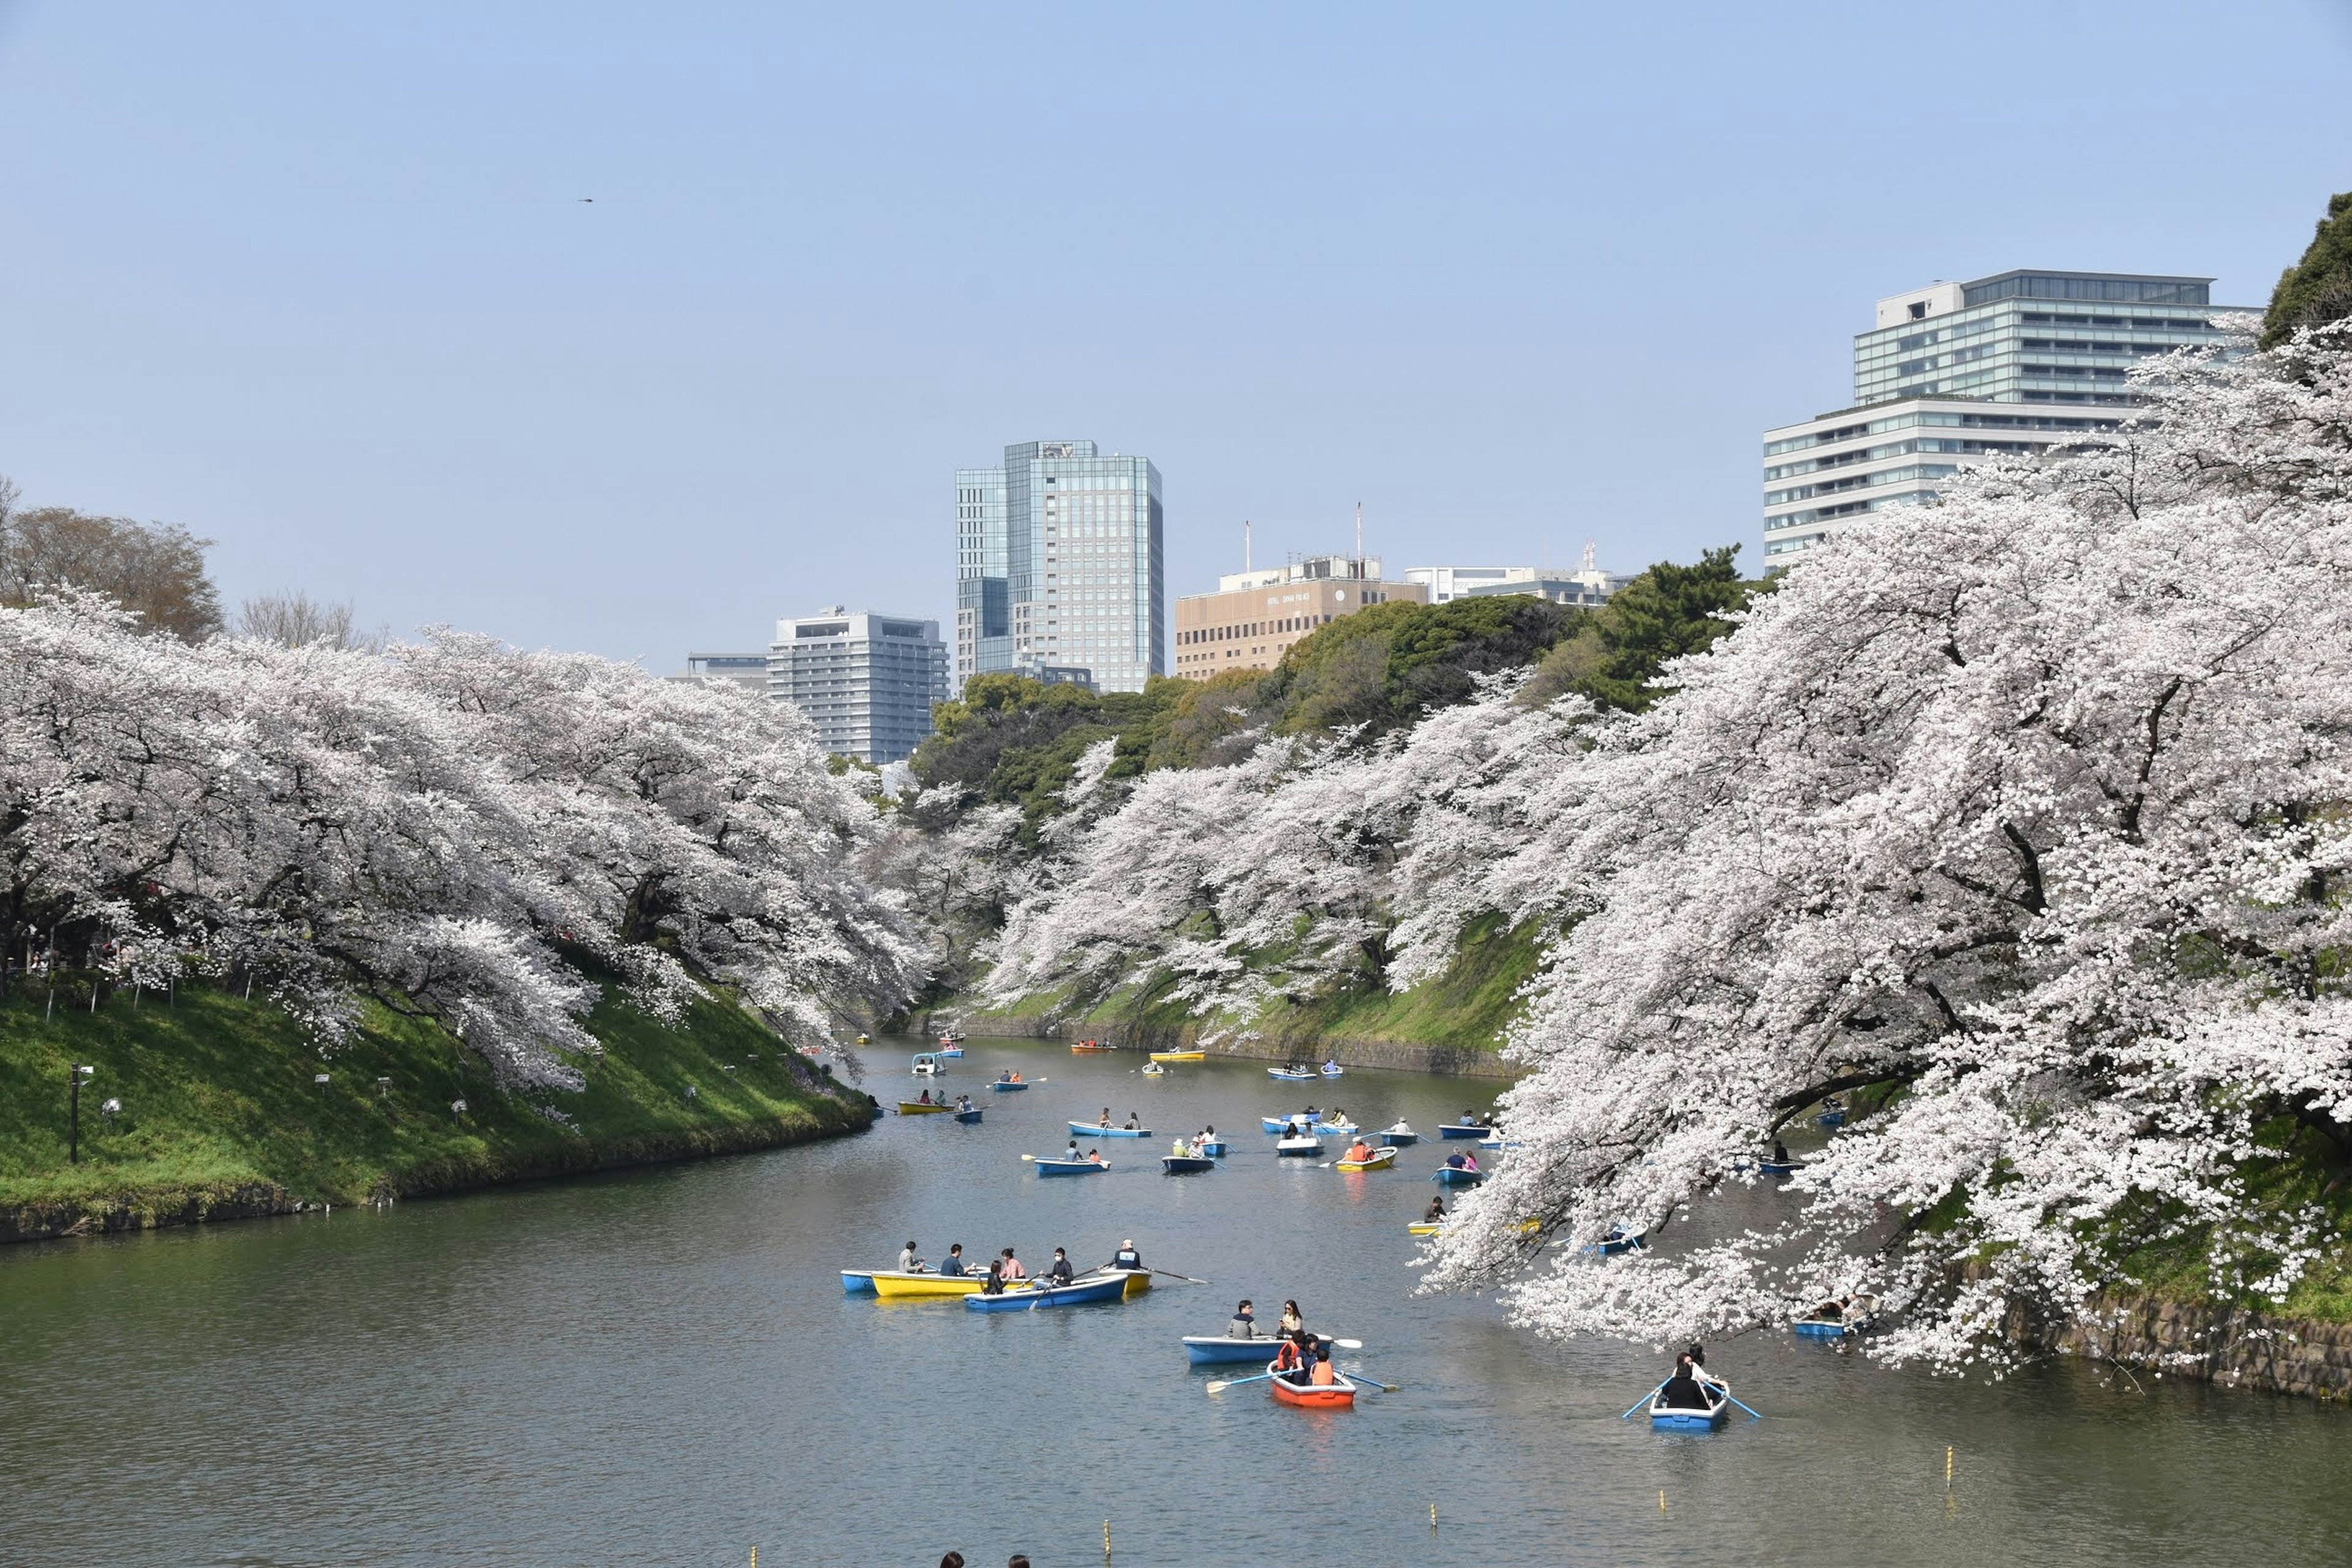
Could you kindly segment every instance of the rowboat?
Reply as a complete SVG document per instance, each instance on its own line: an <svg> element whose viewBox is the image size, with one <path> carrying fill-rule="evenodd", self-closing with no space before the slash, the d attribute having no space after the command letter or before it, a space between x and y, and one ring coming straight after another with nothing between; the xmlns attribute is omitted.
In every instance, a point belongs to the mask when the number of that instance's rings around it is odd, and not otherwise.
<svg viewBox="0 0 2352 1568"><path fill-rule="evenodd" d="M1612 1229L1612 1233L1601 1240L1584 1248L1586 1252L1601 1256L1612 1256L1644 1247L1643 1236L1625 1233L1621 1229Z"/></svg>
<svg viewBox="0 0 2352 1568"><path fill-rule="evenodd" d="M1792 1331L1799 1337L1824 1341L1839 1339L1856 1331L1856 1325L1848 1321L1809 1318L1799 1320L1792 1324Z"/></svg>
<svg viewBox="0 0 2352 1568"><path fill-rule="evenodd" d="M1140 1071L1142 1076L1154 1077L1168 1076L1166 1068L1155 1063L1148 1063Z"/></svg>
<svg viewBox="0 0 2352 1568"><path fill-rule="evenodd" d="M951 1111L954 1108L946 1102L911 1102L901 1100L897 1103L900 1115L924 1115Z"/></svg>
<svg viewBox="0 0 2352 1568"><path fill-rule="evenodd" d="M985 1279L983 1273L971 1273L961 1276L944 1276L932 1272L906 1272L896 1270L874 1270L868 1277L875 1294L885 1300L904 1300L966 1296L980 1289Z"/></svg>
<svg viewBox="0 0 2352 1568"><path fill-rule="evenodd" d="M1123 1268L1114 1265L1097 1268L1079 1279L1078 1283L1104 1278L1120 1278L1125 1283L1124 1296L1129 1299L1147 1292L1152 1288L1152 1274L1148 1268Z"/></svg>
<svg viewBox="0 0 2352 1568"><path fill-rule="evenodd" d="M1055 1157L1036 1157L1034 1162L1041 1176L1066 1176L1096 1173L1109 1169L1108 1163L1084 1160L1070 1160Z"/></svg>
<svg viewBox="0 0 2352 1568"><path fill-rule="evenodd" d="M1413 1222L1408 1226L1408 1234L1418 1237L1442 1235L1445 1227L1442 1222Z"/></svg>
<svg viewBox="0 0 2352 1568"><path fill-rule="evenodd" d="M1789 1175L1804 1167L1805 1162L1794 1160L1784 1161L1766 1160L1758 1162L1757 1168L1760 1173L1769 1175Z"/></svg>
<svg viewBox="0 0 2352 1568"><path fill-rule="evenodd" d="M1267 1072L1270 1077L1282 1081L1314 1081L1318 1075L1311 1070L1285 1068L1268 1068Z"/></svg>
<svg viewBox="0 0 2352 1568"><path fill-rule="evenodd" d="M1127 1282L1121 1276L1080 1279L1066 1286L1035 1288L992 1296L975 1294L965 1296L966 1310L982 1311L1009 1311L1039 1310L1122 1300Z"/></svg>
<svg viewBox="0 0 2352 1568"><path fill-rule="evenodd" d="M845 1293L850 1295L875 1295L874 1271L843 1269L841 1273Z"/></svg>
<svg viewBox="0 0 2352 1568"><path fill-rule="evenodd" d="M1300 1385L1278 1375L1269 1377L1267 1384L1276 1403L1308 1409L1352 1409L1356 1395L1356 1385L1343 1373L1336 1373L1337 1382L1330 1385ZM1269 1362L1266 1370L1270 1374L1274 1372L1276 1363Z"/></svg>
<svg viewBox="0 0 2352 1568"><path fill-rule="evenodd" d="M1291 1123L1295 1121L1305 1127L1311 1127L1317 1120L1317 1114L1309 1110L1285 1117L1261 1117L1261 1124L1264 1131L1270 1134L1279 1134L1286 1131Z"/></svg>
<svg viewBox="0 0 2352 1568"><path fill-rule="evenodd" d="M1206 1157L1169 1154L1160 1157L1165 1173L1200 1173L1215 1169L1215 1161Z"/></svg>
<svg viewBox="0 0 2352 1568"><path fill-rule="evenodd" d="M1072 1043L1069 1048L1074 1053L1107 1053L1117 1049L1114 1046L1094 1039L1088 1039Z"/></svg>
<svg viewBox="0 0 2352 1568"><path fill-rule="evenodd" d="M1353 1161L1342 1158L1335 1162L1336 1168L1344 1172L1357 1172L1384 1169L1393 1166L1398 1152L1392 1147L1385 1146L1372 1152L1367 1159Z"/></svg>
<svg viewBox="0 0 2352 1568"><path fill-rule="evenodd" d="M1664 1391L1663 1385L1653 1396L1650 1411L1654 1429L1707 1431L1721 1426L1727 1418L1730 1404L1727 1389L1711 1382L1702 1382L1700 1386L1712 1404L1706 1409L1669 1406L1663 1403Z"/></svg>
<svg viewBox="0 0 2352 1568"><path fill-rule="evenodd" d="M1245 1339L1224 1336L1186 1336L1181 1341L1191 1364L1197 1365L1253 1362L1265 1353L1274 1341L1264 1333ZM1318 1336L1318 1340L1328 1343L1332 1336Z"/></svg>
<svg viewBox="0 0 2352 1568"><path fill-rule="evenodd" d="M1228 1152L1228 1146L1223 1139L1204 1140L1196 1142L1195 1146L1201 1154L1213 1158L1224 1156Z"/></svg>
<svg viewBox="0 0 2352 1568"><path fill-rule="evenodd" d="M1335 1062L1327 1061L1320 1068L1320 1076L1328 1079L1337 1079L1344 1075L1344 1069Z"/></svg>
<svg viewBox="0 0 2352 1568"><path fill-rule="evenodd" d="M1155 1063L1185 1062L1198 1062L1205 1060L1205 1050L1174 1050L1150 1053L1150 1060Z"/></svg>
<svg viewBox="0 0 2352 1568"><path fill-rule="evenodd" d="M961 1058L964 1055L964 1050L961 1045L943 1039L934 1054L942 1058Z"/></svg>
<svg viewBox="0 0 2352 1568"><path fill-rule="evenodd" d="M1476 1184L1484 1180L1484 1173L1462 1167L1442 1166L1433 1173L1432 1180L1442 1185L1463 1185Z"/></svg>
<svg viewBox="0 0 2352 1568"><path fill-rule="evenodd" d="M982 1121L983 1113L980 1108L975 1107L971 1109L958 1110L955 1114L955 1119L959 1123L976 1124Z"/></svg>
<svg viewBox="0 0 2352 1568"><path fill-rule="evenodd" d="M1494 1135L1492 1127L1460 1124L1442 1124L1439 1130L1441 1138L1444 1140L1475 1139L1484 1140Z"/></svg>
<svg viewBox="0 0 2352 1568"><path fill-rule="evenodd" d="M1071 1132L1091 1138L1120 1138L1138 1139L1153 1137L1150 1129L1116 1128L1078 1122L1074 1121L1066 1123Z"/></svg>
<svg viewBox="0 0 2352 1568"><path fill-rule="evenodd" d="M910 1070L916 1076L937 1076L943 1071L937 1053L918 1053L913 1057Z"/></svg>
<svg viewBox="0 0 2352 1568"><path fill-rule="evenodd" d="M993 1090L1001 1092L1025 1090L1031 1086L1026 1081L1000 1079L992 1082L990 1088Z"/></svg>
<svg viewBox="0 0 2352 1568"><path fill-rule="evenodd" d="M1283 1137L1277 1142L1276 1152L1278 1156L1292 1157L1312 1157L1323 1153L1323 1144L1310 1134L1297 1137Z"/></svg>
<svg viewBox="0 0 2352 1568"><path fill-rule="evenodd" d="M1317 1121L1310 1129L1317 1133L1352 1138L1359 1130L1358 1125L1349 1121Z"/></svg>
<svg viewBox="0 0 2352 1568"><path fill-rule="evenodd" d="M1822 1112L1814 1118L1815 1121L1824 1129L1834 1130L1843 1126L1846 1120L1846 1112L1842 1109L1834 1109Z"/></svg>
<svg viewBox="0 0 2352 1568"><path fill-rule="evenodd" d="M1409 1123L1402 1121L1380 1133L1389 1143L1400 1147L1409 1146L1418 1142L1420 1135L1409 1127Z"/></svg>

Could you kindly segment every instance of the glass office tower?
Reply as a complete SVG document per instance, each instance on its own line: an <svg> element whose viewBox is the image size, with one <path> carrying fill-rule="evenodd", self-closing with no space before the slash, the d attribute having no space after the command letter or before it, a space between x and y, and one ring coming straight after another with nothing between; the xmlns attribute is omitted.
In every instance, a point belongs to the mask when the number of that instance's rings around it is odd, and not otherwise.
<svg viewBox="0 0 2352 1568"><path fill-rule="evenodd" d="M1165 668L1163 519L1159 472L1147 458L1100 454L1092 441L1033 441L1006 447L1003 468L958 470L959 597L956 651L958 685L974 674L1011 669L1037 676L1084 668L1098 691L1136 691Z"/></svg>
<svg viewBox="0 0 2352 1568"><path fill-rule="evenodd" d="M1765 559L1777 565L1857 519L1885 508L1934 500L1938 481L1987 457L2033 455L2110 431L2131 404L2128 370L2145 357L2221 341L2213 317L2234 308L2211 306L2208 278L2018 270L1962 283L1943 283L1877 301L1875 327L1854 339L1854 406L1765 433Z"/></svg>

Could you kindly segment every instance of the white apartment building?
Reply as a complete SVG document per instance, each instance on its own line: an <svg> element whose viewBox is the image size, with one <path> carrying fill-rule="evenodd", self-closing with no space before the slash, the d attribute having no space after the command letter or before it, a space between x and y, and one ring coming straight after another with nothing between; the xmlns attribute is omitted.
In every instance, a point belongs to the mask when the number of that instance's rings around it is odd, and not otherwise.
<svg viewBox="0 0 2352 1568"><path fill-rule="evenodd" d="M2144 357L2220 341L2212 317L2238 308L2210 305L2209 278L2017 270L1963 283L1942 282L1877 301L1874 327L1854 338L1853 406L1766 432L1763 447L1766 564L1786 566L1792 556L1873 511L1935 500L1938 481L1986 457L2035 454L2087 440L2113 428L2132 404L2127 372Z"/></svg>
<svg viewBox="0 0 2352 1568"><path fill-rule="evenodd" d="M879 616L835 605L814 616L780 620L767 660L769 695L776 700L793 702L810 721L824 749L877 765L905 760L931 731L931 706L948 698L948 652L936 621Z"/></svg>
<svg viewBox="0 0 2352 1568"><path fill-rule="evenodd" d="M1460 598L1502 595L1530 595L1565 605L1591 606L1601 604L1632 578L1630 574L1605 572L1596 567L1597 544L1588 542L1580 566L1574 571L1536 566L1423 566L1404 569L1402 579L1427 588L1429 604L1445 604Z"/></svg>

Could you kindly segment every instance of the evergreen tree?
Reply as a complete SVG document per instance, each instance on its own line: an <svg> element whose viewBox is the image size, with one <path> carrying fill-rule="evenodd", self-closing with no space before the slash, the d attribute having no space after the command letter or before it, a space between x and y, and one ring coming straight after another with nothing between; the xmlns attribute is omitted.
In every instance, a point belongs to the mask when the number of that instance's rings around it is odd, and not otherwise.
<svg viewBox="0 0 2352 1568"><path fill-rule="evenodd" d="M2352 192L2331 196L2326 216L2317 224L2315 237L2296 265L2285 271L2275 288L2265 318L2260 342L2263 348L2273 348L2300 329L2326 324L2352 315Z"/></svg>

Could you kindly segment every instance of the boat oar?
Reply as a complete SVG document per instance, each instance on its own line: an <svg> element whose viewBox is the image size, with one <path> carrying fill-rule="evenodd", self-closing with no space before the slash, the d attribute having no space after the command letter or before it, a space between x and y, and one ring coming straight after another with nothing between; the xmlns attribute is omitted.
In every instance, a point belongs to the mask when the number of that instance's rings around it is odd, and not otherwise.
<svg viewBox="0 0 2352 1568"><path fill-rule="evenodd" d="M1360 1370L1350 1369L1341 1374L1352 1382L1365 1385L1384 1393L1399 1392L1400 1385L1387 1384Z"/></svg>
<svg viewBox="0 0 2352 1568"><path fill-rule="evenodd" d="M1148 1271L1184 1282L1209 1286L1212 1282L1154 1268Z"/></svg>
<svg viewBox="0 0 2352 1568"><path fill-rule="evenodd" d="M1722 1388L1722 1392L1727 1400L1748 1413L1755 1418L1761 1419L1760 1413L1756 1412L1735 1396L1729 1395L1727 1388Z"/></svg>
<svg viewBox="0 0 2352 1568"><path fill-rule="evenodd" d="M1659 1392L1663 1391L1665 1382L1662 1383L1621 1415L1621 1419L1628 1419L1654 1399Z"/></svg>
<svg viewBox="0 0 2352 1568"><path fill-rule="evenodd" d="M1267 1380L1276 1374L1268 1373L1237 1379L1213 1381L1205 1385L1204 1392L1210 1394L1214 1394L1233 1386Z"/></svg>

